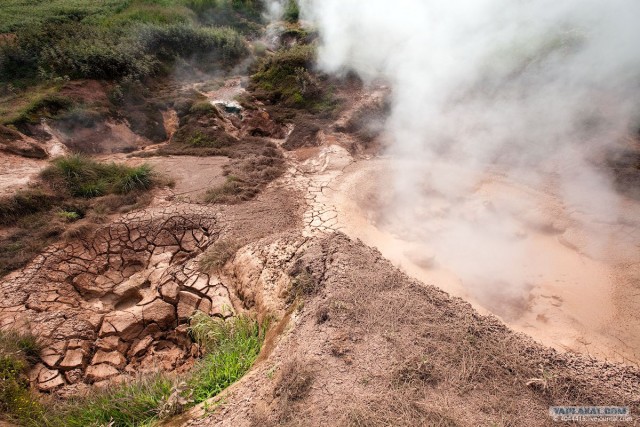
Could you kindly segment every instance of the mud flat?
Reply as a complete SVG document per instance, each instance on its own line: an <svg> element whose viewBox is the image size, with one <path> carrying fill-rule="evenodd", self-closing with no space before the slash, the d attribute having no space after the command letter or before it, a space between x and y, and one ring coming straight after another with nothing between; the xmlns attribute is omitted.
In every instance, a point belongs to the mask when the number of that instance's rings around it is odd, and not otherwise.
<svg viewBox="0 0 640 427"><path fill-rule="evenodd" d="M497 174L488 174L466 200L453 203L434 194L421 199L426 206L413 205L411 209L418 213L421 223L407 222L403 214L392 209L393 197L390 160L385 157L356 162L345 168L324 192L337 213L335 227L349 235L379 249L383 255L411 276L469 301L481 312L495 314L517 331L524 332L543 344L562 350L578 352L608 360L637 364L640 359L640 338L634 333L640 325L634 296L640 286L640 252L638 248L640 203L625 199L615 222L603 221L562 202L551 188L534 189ZM486 211L503 220L493 229L487 229L482 217ZM508 237L493 240L495 233Z"/></svg>

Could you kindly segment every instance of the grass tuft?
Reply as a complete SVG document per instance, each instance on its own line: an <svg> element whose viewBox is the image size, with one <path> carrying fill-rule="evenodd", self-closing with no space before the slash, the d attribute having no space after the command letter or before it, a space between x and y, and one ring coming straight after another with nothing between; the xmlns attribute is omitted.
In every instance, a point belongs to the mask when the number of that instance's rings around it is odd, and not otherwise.
<svg viewBox="0 0 640 427"><path fill-rule="evenodd" d="M81 155L71 155L54 160L51 166L42 172L42 177L54 185L63 186L73 197L92 198L109 194L126 194L139 190L149 190L155 183L151 167L145 164L137 167L131 167L114 163L107 164L99 163Z"/></svg>
<svg viewBox="0 0 640 427"><path fill-rule="evenodd" d="M200 403L218 394L227 387L240 378L249 370L259 354L264 337L264 332L268 326L267 324L260 325L254 320L246 316L240 316L227 320L212 318L203 313L196 313L191 320L190 332L195 341L205 349L206 353L203 359L198 363L193 374L187 382L189 391L194 404Z"/></svg>
<svg viewBox="0 0 640 427"><path fill-rule="evenodd" d="M222 239L213 244L205 253L199 262L199 266L202 271L209 272L215 272L221 270L224 266L235 254L242 244L234 240Z"/></svg>

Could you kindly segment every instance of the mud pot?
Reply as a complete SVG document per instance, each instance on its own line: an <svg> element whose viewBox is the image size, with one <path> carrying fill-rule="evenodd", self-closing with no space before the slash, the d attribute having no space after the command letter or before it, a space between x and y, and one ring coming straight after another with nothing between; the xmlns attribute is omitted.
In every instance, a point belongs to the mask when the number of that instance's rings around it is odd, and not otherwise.
<svg viewBox="0 0 640 427"><path fill-rule="evenodd" d="M435 194L425 196L425 206L412 206L422 221L419 226L408 226L403 215L390 209L393 200L391 159L382 157L354 160L344 148L336 144L321 148L318 154L300 165L308 191L307 232L339 230L380 250L383 255L411 276L469 301L480 311L496 315L517 331L524 332L540 342L560 350L578 352L612 361L637 364L640 359L640 340L634 333L640 325L634 300L640 286L640 255L637 244L640 239L640 203L626 199L614 223L601 220L562 202L552 188L537 190L498 174L487 174L467 200L453 203ZM482 219L487 215L505 219L498 229L487 230ZM508 250L491 240L492 233L506 233L510 238ZM457 227L467 227L471 230L456 237Z"/></svg>

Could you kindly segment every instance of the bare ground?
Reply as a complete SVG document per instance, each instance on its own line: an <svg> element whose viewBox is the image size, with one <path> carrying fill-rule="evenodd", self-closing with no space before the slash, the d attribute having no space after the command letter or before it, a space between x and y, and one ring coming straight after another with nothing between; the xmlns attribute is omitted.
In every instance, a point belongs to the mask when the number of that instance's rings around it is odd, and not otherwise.
<svg viewBox="0 0 640 427"><path fill-rule="evenodd" d="M547 413L549 405L573 404L631 405L633 413L640 409L640 371L633 367L600 362L585 356L556 352L512 331L495 317L479 315L468 303L411 278L391 264L380 252L340 232L339 210L329 193L355 157L365 159L380 142L377 129L361 129L362 110L380 109L385 88L361 88L346 94L353 101L336 122L321 121L310 145L284 154L288 171L253 199L237 204L211 206L198 203L203 187L223 180L227 158L179 157L154 157L154 150L144 150L158 170L175 178L175 189L158 191L149 208L117 217L98 229L53 246L23 270L0 282L4 300L0 313L4 326L35 326L47 340L43 363L34 374L34 385L45 391L73 390L95 382L103 384L148 368L186 369L195 356L183 330L189 315L199 308L221 317L247 311L261 318L273 314L280 320L270 333L257 365L239 382L212 402L171 421L170 425L218 426L291 425L406 426L535 426L552 424ZM272 131L278 135L267 142L283 147L286 126L274 126L268 113L258 110L242 124L230 113L211 119L238 138ZM207 275L197 267L203 253L219 239L234 239L241 247L219 273ZM227 101L242 91L236 79L206 96ZM166 112L164 128L169 138L174 134L177 118ZM139 163L142 159L112 153L104 158ZM225 305L233 307L230 313L222 312Z"/></svg>
<svg viewBox="0 0 640 427"><path fill-rule="evenodd" d="M218 426L322 425L349 426L471 426L480 425L525 426L553 425L548 415L549 405L625 404L639 410L640 375L636 369L607 364L579 356L558 353L510 330L494 317L479 315L468 303L411 279L396 269L376 251L341 234L333 234L327 237L308 239L291 264L294 272L304 271L313 281L312 290L294 306L290 318L285 317L282 334L272 349L267 347L260 363L245 377L220 398L214 413L197 419L197 411L171 425Z"/></svg>

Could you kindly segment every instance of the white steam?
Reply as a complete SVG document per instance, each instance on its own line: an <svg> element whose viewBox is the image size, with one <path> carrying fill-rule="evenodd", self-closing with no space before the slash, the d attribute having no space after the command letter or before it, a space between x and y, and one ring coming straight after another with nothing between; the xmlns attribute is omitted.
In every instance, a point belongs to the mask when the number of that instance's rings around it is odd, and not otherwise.
<svg viewBox="0 0 640 427"><path fill-rule="evenodd" d="M436 262L456 271L468 287L484 292L502 282L515 294L530 286L530 272L551 261L542 254L533 253L521 228L523 223L542 222L541 226L555 227L547 209L531 199L510 200L508 194L482 194L482 183L498 175L535 189L553 189L565 210L582 213L581 222L616 222L618 200L606 171L592 164L602 164L602 151L628 133L637 118L640 96L640 2L636 0L348 0L301 0L302 16L316 25L321 35L320 68L337 74L351 69L366 79L385 78L393 90L392 112L387 125L392 156L396 166L394 208L386 212L387 219L431 245Z"/></svg>

